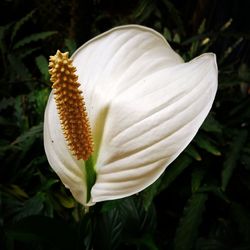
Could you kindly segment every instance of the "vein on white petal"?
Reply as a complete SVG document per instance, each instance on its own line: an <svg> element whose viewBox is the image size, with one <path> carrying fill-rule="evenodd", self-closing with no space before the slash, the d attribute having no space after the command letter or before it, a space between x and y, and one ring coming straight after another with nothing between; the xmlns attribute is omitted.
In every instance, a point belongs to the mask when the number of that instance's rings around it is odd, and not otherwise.
<svg viewBox="0 0 250 250"><path fill-rule="evenodd" d="M217 88L217 68L211 63L211 55L204 55L194 60L190 64L180 65L183 70L177 71L178 77L172 78L165 87L161 81L156 91L152 86L152 92L132 91L133 87L120 95L112 103L107 121L109 124L106 129L101 151L106 153L100 156L97 162L98 174L97 181L92 191L94 201L100 201L104 199L114 199L123 197L140 191L156 180L170 163L175 159L188 144L197 132L199 127L204 120L211 107ZM184 86L185 81L188 75L188 84L185 88L175 86L174 81ZM198 71L195 66L197 60L201 60L198 66L202 69ZM163 94L159 91L166 92L166 101ZM112 124L117 124L119 128L110 126ZM140 103L146 105L146 107L140 106ZM154 168L150 168L153 162ZM192 75L192 68L195 69ZM126 101L125 92L128 98ZM127 118L131 115L134 118ZM209 61L205 61L207 56ZM170 71L174 71L172 66ZM153 73L151 77L155 77ZM167 90L171 90L169 94ZM177 91L173 88L176 87Z"/></svg>
<svg viewBox="0 0 250 250"><path fill-rule="evenodd" d="M138 187L138 182L140 187L144 189L145 185L144 179L143 177L141 169L138 169L137 174L138 172L138 178L133 178L134 173L131 173L131 175L128 175L127 178L122 181L118 180L111 181L112 179L109 175L109 180L105 181L102 181L103 176L101 176L100 182L96 183L92 190L92 194L94 199L94 201L98 201L103 200L103 196L109 194L109 196L114 197L116 198L121 197L124 195L124 191L126 191L128 195L133 194L134 190L132 190L136 187ZM154 173L155 176L159 177L161 174L162 165L165 161L165 159L161 159L159 160L151 163L147 165L147 169L143 170L146 171L150 168L152 173ZM117 173L114 173L112 177L116 178ZM105 197L109 199L111 198L109 197ZM98 193L98 195L94 194Z"/></svg>
<svg viewBox="0 0 250 250"><path fill-rule="evenodd" d="M140 191L156 180L162 173L170 162L174 160L187 145L194 136L211 107L215 92L214 84L209 87L209 82L213 80L207 74L215 74L209 65L207 71L204 65L206 60L195 59L189 63L184 64L182 59L174 52L166 41L160 34L150 29L135 25L117 27L91 40L77 50L72 57L74 66L76 66L79 77L80 87L84 94L87 109L95 143L95 159L97 174L97 180L91 191L93 202L124 197ZM58 149L52 148L56 146L50 143L46 146L48 151L57 157L49 156L51 165L59 163L53 167L65 184L73 190L73 195L80 201L86 193L85 172L82 172L79 162L71 160L61 161L69 156L61 153L66 150L64 145L58 145ZM51 131L48 126L55 130L60 126L57 121L54 125L45 125L45 130ZM202 70L197 72L196 66ZM53 137L52 133L45 136ZM187 84L184 83L188 75ZM65 171L64 166L70 168ZM46 137L47 142L51 139Z"/></svg>
<svg viewBox="0 0 250 250"><path fill-rule="evenodd" d="M196 104L203 96L207 94L207 89L206 85L202 84L205 80L201 79L196 87L191 89L188 93L182 92L170 99L156 107L149 112L143 117L139 117L141 118L123 130L113 136L112 141L114 142L125 136L126 138L126 143L135 140L139 140L141 135L143 135L153 129L157 129L161 126L165 126L165 123L170 121L171 119L175 119L183 113L188 112L188 109L194 109ZM132 134L127 130L133 130L137 131L137 135L133 133L133 135L129 140L127 136L128 135ZM150 119L150 124L156 124L152 126L140 126L144 123ZM191 98L195 100L190 106L189 104ZM179 127L175 127L176 131ZM198 106L201 109L197 113L203 108Z"/></svg>
<svg viewBox="0 0 250 250"><path fill-rule="evenodd" d="M191 83L193 87L197 85L197 81L190 81L197 76L195 76L195 71L197 71L197 65L194 63L198 60L193 60L189 62L171 66L172 67L167 67L163 65L160 67L156 67L149 71L145 74L132 85L131 85L123 92L119 95L121 96L130 97L128 98L133 99L138 102L140 98L144 98L146 95L150 95L154 92L161 91L161 93L165 93L167 98L171 97L171 95L175 93L180 92L183 84L187 81L189 85ZM203 64L207 64L205 60L199 60L199 64L198 67L201 68L203 67ZM177 86L175 82L182 80L182 79L186 80L181 83L181 86ZM194 71L190 78L187 80L186 74L190 74L191 71ZM164 78L160 74L164 74L165 80L161 80ZM157 81L157 76L162 79L158 80ZM166 94L164 90L169 90ZM209 72L203 72L207 74ZM200 74L202 78L202 74L200 73ZM191 88L191 86L187 87Z"/></svg>
<svg viewBox="0 0 250 250"><path fill-rule="evenodd" d="M144 176L140 174L143 172L148 172L150 169L150 167L152 171L154 169L150 166L160 161L165 161L171 157L171 155L161 154L163 155L155 158L148 159L148 160L145 165L145 161L141 160L141 162L137 162L133 165L134 167L129 168L124 168L124 162L127 160L121 158L120 163L116 164L115 162L108 163L105 168L100 169L101 176L100 177L100 181L106 182L103 180L110 178L109 176L113 177L111 181L112 183L115 179L119 179L125 181L129 181L130 179L128 180L124 177L126 174L133 174L133 176L131 175L131 179L136 179L138 178L136 177L144 178ZM120 166L118 165L123 166L123 168L119 167ZM136 166L136 170L138 171L135 171L135 165ZM109 170L108 172L107 170L108 168ZM111 169L114 171L110 171Z"/></svg>
<svg viewBox="0 0 250 250"><path fill-rule="evenodd" d="M147 111L141 114L146 114L144 115L139 114L135 116L136 120L130 119L127 120L131 122L131 124L125 124L125 126L119 126L123 130L115 132L116 130L113 129L112 134L112 138L107 140L111 140L111 142L119 141L119 137L123 137L124 134L126 138L126 142L129 142L129 140L137 140L140 135L145 133L149 129L151 130L154 126L155 122L159 126L162 122L166 122L172 117L174 117L176 113L180 113L185 111L189 107L187 106L190 102L191 104L190 99L195 99L196 103L203 94L207 87L206 84L203 84L206 74L203 79L195 79L198 84L194 87L189 87L188 91L183 89L182 91L176 95L170 96L171 99L159 104L159 106L154 108L155 102L145 101L142 103L152 103L153 107ZM115 108L113 112L118 112L118 109L122 115L126 116L130 109L127 105L123 106L119 104L114 103ZM132 107L135 112L140 104L140 100L131 101ZM167 92L163 90L159 92L155 95L156 104L158 100L166 101L162 98L159 98L159 94ZM142 124L150 117L151 126L139 126ZM137 133L130 133L127 131L138 125ZM159 111L162 114L160 118L156 119L153 117L159 117ZM116 122L119 114L115 116ZM139 109L138 112L144 111ZM165 111L165 115L161 112ZM211 73L208 70L207 74ZM165 99L170 98L166 96ZM178 96L181 98L176 98ZM122 120L120 121L117 122L122 122ZM199 94L202 93L202 95ZM175 102L172 101L175 100Z"/></svg>
<svg viewBox="0 0 250 250"><path fill-rule="evenodd" d="M183 115L195 106L197 106L196 102L200 102L198 98L191 106L188 106L180 112L175 116L161 123L156 123L155 126L151 127L146 131L143 131L141 134L134 137L129 141L126 141L123 145L121 142L121 147L120 151L117 149L118 145L113 147L116 148L116 154L111 156L111 158L107 158L103 163L106 167L101 168L100 173L103 174L107 174L121 171L131 169L134 171L135 167L137 169L141 166L148 164L144 157L149 154L151 155L151 160L154 156L152 151L162 148L162 152L164 152L165 158L170 158L171 156L176 150L173 146L177 139L182 140L182 131L192 123L196 118L196 116L192 117L187 117L183 123L177 120L181 120L184 118ZM164 136L153 132L162 131L164 127L172 128L172 130L165 130ZM133 163L133 158L141 159L142 163L139 162ZM153 141L148 141L145 143L147 137L154 138ZM124 166L124 161L127 161L130 165ZM164 147L169 149L166 153L164 150ZM175 133L181 134L180 139ZM136 141L142 142L138 144L136 145ZM198 107L199 109L203 109L205 107ZM153 135L147 133L154 133L155 137ZM170 150L171 145L173 149ZM198 97L202 99L202 96ZM135 131L139 131L136 128ZM158 159L160 153L157 156ZM205 95L206 93L201 94ZM163 144L165 145L158 145Z"/></svg>
<svg viewBox="0 0 250 250"><path fill-rule="evenodd" d="M92 103L95 99L93 92L93 88L98 88L98 85L102 85L106 89L110 90L106 92L108 97L114 95L113 84L116 84L117 77L121 77L126 68L144 52L148 51L146 44L151 39L156 41L158 46L154 45L152 41L152 48L160 46L163 47L170 52L171 56L169 54L168 61L171 57L172 63L181 63L182 59L173 51L162 36L150 29L134 25L130 26L122 26L107 32L93 39L78 49L72 57L75 65L79 74L79 79L81 79L82 84L87 86L85 91L87 91L89 84L92 88L91 93L86 94ZM82 72L85 67L84 74L89 68L92 74L88 74L88 78L85 78ZM133 55L132 59L128 61L129 55ZM152 57L144 63L146 66ZM106 66L111 64L115 66L109 67ZM133 46L129 46L130 42L134 44ZM89 64L85 64L85 57L88 63ZM140 38L139 40L136 40L136 36ZM116 57L119 51L120 56ZM143 32L138 33L138 29ZM118 63L113 63L115 59ZM124 66L124 62L128 62ZM141 43L142 38L144 38Z"/></svg>
<svg viewBox="0 0 250 250"><path fill-rule="evenodd" d="M78 49L72 57L74 65L77 67L77 72L81 85L81 89L84 94L87 108L94 137L95 147L95 159L97 156L96 154L99 150L102 135L101 131L105 128L107 112L110 104L117 95L117 92L121 93L127 88L137 83L137 79L145 73L148 73L167 64L171 65L181 63L182 59L173 51L163 37L151 29L135 25L129 25L116 28L93 39ZM144 65L139 71L133 69L136 64Z"/></svg>

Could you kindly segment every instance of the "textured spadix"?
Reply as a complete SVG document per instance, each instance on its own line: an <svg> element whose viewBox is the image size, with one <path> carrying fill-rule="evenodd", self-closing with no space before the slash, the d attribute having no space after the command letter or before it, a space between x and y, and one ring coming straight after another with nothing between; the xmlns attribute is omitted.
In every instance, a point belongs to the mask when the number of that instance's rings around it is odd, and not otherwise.
<svg viewBox="0 0 250 250"><path fill-rule="evenodd" d="M77 88L81 85L77 82L78 78L75 73L76 69L72 64L72 60L68 58L68 52L62 53L58 50L55 56L51 56L49 65L50 69L51 78L50 78L53 83L52 87L54 90L54 98L55 100L65 139L69 148L79 161L79 159L87 160L93 152L93 145L89 123L84 101L84 100L81 94L83 93Z"/></svg>
<svg viewBox="0 0 250 250"><path fill-rule="evenodd" d="M79 76L80 89L84 90L84 95L95 147L93 156L97 177L96 182L91 191L91 204L100 201L121 198L137 193L153 183L173 160L178 156L193 138L207 115L212 105L217 88L217 68L215 55L211 53L204 54L186 63L171 48L164 38L156 32L145 27L133 25L128 25L115 28L93 39L78 49L71 58ZM54 100L52 94L48 102L45 114L44 131L44 140L46 153L50 164L78 201L86 205L86 175L83 160L78 161L70 152L64 138Z"/></svg>

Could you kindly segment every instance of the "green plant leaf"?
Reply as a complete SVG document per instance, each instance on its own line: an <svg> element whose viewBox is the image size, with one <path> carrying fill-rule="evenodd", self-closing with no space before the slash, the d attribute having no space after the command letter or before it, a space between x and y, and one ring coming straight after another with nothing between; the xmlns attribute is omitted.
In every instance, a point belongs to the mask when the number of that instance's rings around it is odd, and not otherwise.
<svg viewBox="0 0 250 250"><path fill-rule="evenodd" d="M54 31L46 31L48 32L43 32L31 34L32 35L27 36L16 43L14 44L13 49L17 49L25 45L27 45L33 42L40 41L38 40L43 40L51 36L56 34L58 32Z"/></svg>
<svg viewBox="0 0 250 250"><path fill-rule="evenodd" d="M34 14L36 10L33 10L30 12L18 21L16 23L14 26L11 36L11 41L12 43L17 33L20 29L27 21L31 19Z"/></svg>
<svg viewBox="0 0 250 250"><path fill-rule="evenodd" d="M206 24L206 19L203 19L198 29L198 34L200 34L204 33Z"/></svg>
<svg viewBox="0 0 250 250"><path fill-rule="evenodd" d="M120 217L119 210L117 209L113 209L108 212L102 213L100 217L101 218L97 218L97 226L95 234L95 238L99 240L94 240L94 248L97 249L101 249L105 250L116 249L119 245L121 239L122 225L121 219Z"/></svg>
<svg viewBox="0 0 250 250"><path fill-rule="evenodd" d="M221 155L221 152L219 150L211 140L208 136L205 136L200 133L198 134L197 135L194 140L198 147L199 146L201 148L214 155L219 156Z"/></svg>
<svg viewBox="0 0 250 250"><path fill-rule="evenodd" d="M222 133L222 126L212 115L208 115L208 116L205 120L201 127L201 129L207 132Z"/></svg>
<svg viewBox="0 0 250 250"><path fill-rule="evenodd" d="M14 221L16 222L23 218L28 217L32 215L39 215L43 209L44 207L44 203L45 199L44 194L40 193L38 193L33 197L24 202L22 207L17 211L14 217Z"/></svg>
<svg viewBox="0 0 250 250"><path fill-rule="evenodd" d="M40 119L41 120L43 120L44 111L45 109L49 94L49 89L45 88L44 89L32 91L29 95L28 98L29 100L29 104L34 111Z"/></svg>
<svg viewBox="0 0 250 250"><path fill-rule="evenodd" d="M25 51L23 50L18 54L21 60L22 59L23 60L24 59L40 49L40 47L35 47L37 48L32 48L28 49L30 48L25 49Z"/></svg>
<svg viewBox="0 0 250 250"><path fill-rule="evenodd" d="M50 80L49 79L48 64L48 60L44 57L46 56L41 55L37 57L36 58L36 64L41 74L46 81Z"/></svg>
<svg viewBox="0 0 250 250"><path fill-rule="evenodd" d="M206 184L199 188L200 193L201 192L207 193L211 193L225 202L229 204L230 202L230 200L229 199L221 189L221 188L217 186L214 184L210 184L208 185Z"/></svg>
<svg viewBox="0 0 250 250"><path fill-rule="evenodd" d="M192 144L189 144L189 145L185 150L186 153L193 158L198 161L201 161L202 159L199 153L196 149Z"/></svg>
<svg viewBox="0 0 250 250"><path fill-rule="evenodd" d="M141 23L148 18L155 9L154 3L151 1L145 0L141 0L143 1L139 1L137 8L133 11L132 16L137 19L139 23Z"/></svg>
<svg viewBox="0 0 250 250"><path fill-rule="evenodd" d="M12 145L18 144L17 145L21 146L26 143L28 142L26 141L32 140L36 138L41 136L42 135L43 127L43 123L41 123L32 127L27 131L23 133L23 134L16 138L16 140L12 142Z"/></svg>
<svg viewBox="0 0 250 250"><path fill-rule="evenodd" d="M151 185L143 191L142 192L141 194L143 198L144 207L146 211L147 211L151 204L154 198L158 193L159 191L159 187L161 184L161 178L158 179Z"/></svg>
<svg viewBox="0 0 250 250"><path fill-rule="evenodd" d="M72 55L75 51L77 48L76 42L72 39L68 38L66 39L65 40L65 46L66 46L68 50L70 55Z"/></svg>
<svg viewBox="0 0 250 250"><path fill-rule="evenodd" d="M176 8L172 2L173 1L166 0L162 0L162 2L168 10L169 14L171 15L173 20L176 24L176 25L178 28L181 34L182 33L184 32L184 28L182 19L181 19L179 10Z"/></svg>
<svg viewBox="0 0 250 250"><path fill-rule="evenodd" d="M144 206L143 201L140 196L134 196L123 199L121 199L119 209L122 221L123 221L124 229L124 234L123 232L124 237L131 238L135 238L139 236L142 232L147 233L151 233L154 228L155 228L156 224L155 212L152 206L149 207L147 211L145 210Z"/></svg>
<svg viewBox="0 0 250 250"><path fill-rule="evenodd" d="M11 27L12 23L10 23L4 26L0 26L0 51L2 55L3 56L7 51L6 52L6 47L5 38L6 34L5 32Z"/></svg>
<svg viewBox="0 0 250 250"><path fill-rule="evenodd" d="M203 193L194 193L188 201L184 209L183 215L181 219L180 220L179 225L177 229L174 241L174 250L191 250L193 246L198 233L200 223L201 223L202 219L202 215L205 208L205 203L207 199L207 194Z"/></svg>
<svg viewBox="0 0 250 250"><path fill-rule="evenodd" d="M225 191L227 187L237 163L238 159L240 155L240 151L241 151L246 141L248 133L247 130L241 130L236 134L234 139L231 145L231 147L227 155L226 154L226 159L223 165L222 178L221 183L221 187L223 191Z"/></svg>
<svg viewBox="0 0 250 250"><path fill-rule="evenodd" d="M6 189L6 193L7 192L12 195L18 198L19 199L25 198L27 199L28 197L27 193L20 187L17 185L12 184L12 185L6 187L5 191Z"/></svg>
<svg viewBox="0 0 250 250"><path fill-rule="evenodd" d="M205 169L203 168L197 168L192 172L192 176L191 183L192 191L193 193L197 191L198 191L201 186L203 180L206 173Z"/></svg>
<svg viewBox="0 0 250 250"><path fill-rule="evenodd" d="M161 184L158 192L160 192L167 188L192 162L192 158L184 154L181 154L167 169L162 177Z"/></svg>
<svg viewBox="0 0 250 250"><path fill-rule="evenodd" d="M8 57L9 69L9 77L11 82L16 83L19 81L27 82L32 79L32 75L30 71L23 62L20 58L13 54L8 54L7 59Z"/></svg>

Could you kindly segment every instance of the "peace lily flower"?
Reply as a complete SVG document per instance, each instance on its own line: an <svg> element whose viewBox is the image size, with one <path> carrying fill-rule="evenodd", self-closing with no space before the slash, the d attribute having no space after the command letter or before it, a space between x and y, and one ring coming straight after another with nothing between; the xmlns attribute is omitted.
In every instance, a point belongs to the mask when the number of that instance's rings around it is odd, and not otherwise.
<svg viewBox="0 0 250 250"><path fill-rule="evenodd" d="M96 37L79 48L69 60L68 53L58 53L50 59L50 70L53 89L48 101L45 113L44 128L44 140L46 155L51 166L64 184L71 192L75 199L84 205L92 205L97 202L122 198L139 192L147 187L155 181L172 161L181 153L194 137L210 110L217 90L217 67L215 54L207 53L185 63L181 57L173 51L163 36L151 29L136 25L128 25L115 28Z"/></svg>

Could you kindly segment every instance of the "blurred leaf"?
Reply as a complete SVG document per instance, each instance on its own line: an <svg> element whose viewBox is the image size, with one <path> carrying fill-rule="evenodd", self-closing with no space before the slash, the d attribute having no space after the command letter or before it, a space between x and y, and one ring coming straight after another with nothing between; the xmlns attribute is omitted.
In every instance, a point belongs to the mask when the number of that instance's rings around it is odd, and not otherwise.
<svg viewBox="0 0 250 250"><path fill-rule="evenodd" d="M0 51L2 55L3 58L3 56L6 52L6 48L5 39L6 34L5 34L7 30L9 30L12 25L12 23L10 23L4 26L0 26ZM4 59L3 62L4 64Z"/></svg>
<svg viewBox="0 0 250 250"><path fill-rule="evenodd" d="M163 35L166 39L167 41L171 42L172 40L172 36L170 30L168 28L164 27L163 34Z"/></svg>
<svg viewBox="0 0 250 250"><path fill-rule="evenodd" d="M94 232L94 224L91 219L92 219L90 213L86 213L80 221L78 225L78 231L77 229L78 235L78 248L75 249L93 250L92 244L92 240Z"/></svg>
<svg viewBox="0 0 250 250"><path fill-rule="evenodd" d="M10 54L9 53L8 58L10 69L12 71L9 77L10 77L10 81L15 82L20 81L24 81L24 82L29 80L32 79L32 76L29 70L22 61L21 59L14 55Z"/></svg>
<svg viewBox="0 0 250 250"><path fill-rule="evenodd" d="M198 29L198 34L201 34L205 32L206 20L207 19L203 19Z"/></svg>
<svg viewBox="0 0 250 250"><path fill-rule="evenodd" d="M13 47L13 49L17 49L32 42L37 42L35 41L43 40L51 36L56 34L58 32L54 31L46 31L48 32L44 32L36 33L32 34L20 40L16 43L15 44Z"/></svg>
<svg viewBox="0 0 250 250"><path fill-rule="evenodd" d="M36 64L41 74L46 81L50 80L49 79L48 64L48 62L46 58L44 57L46 56L41 55L37 57L36 58Z"/></svg>
<svg viewBox="0 0 250 250"><path fill-rule="evenodd" d="M152 13L155 9L155 7L152 1L145 0L141 0L138 5L135 9L132 14L133 17L138 20L138 23L141 23L147 19Z"/></svg>
<svg viewBox="0 0 250 250"><path fill-rule="evenodd" d="M40 120L43 120L43 115L44 113L48 98L50 89L45 88L45 89L38 90L34 91L29 95L29 99L30 105L34 105L32 107L35 111L37 115L41 118Z"/></svg>
<svg viewBox="0 0 250 250"><path fill-rule="evenodd" d="M119 200L121 199L119 199L115 200L105 201L102 206L101 211L103 213L107 212L118 207L119 206L121 201Z"/></svg>
<svg viewBox="0 0 250 250"><path fill-rule="evenodd" d="M36 52L41 48L37 47L36 48L32 48L28 49L30 48L25 49L25 51L22 51L19 55L20 59L22 59L22 60L29 56L35 52Z"/></svg>
<svg viewBox="0 0 250 250"><path fill-rule="evenodd" d="M161 185L161 178L158 179L151 185L144 190L143 190L141 194L143 198L144 207L146 211L147 211L151 204L155 196L158 194L160 185Z"/></svg>
<svg viewBox="0 0 250 250"><path fill-rule="evenodd" d="M207 193L211 193L222 200L227 203L230 203L230 200L229 199L221 189L221 188L217 186L214 184L206 184L199 188L200 193L201 192Z"/></svg>
<svg viewBox="0 0 250 250"><path fill-rule="evenodd" d="M179 34L177 33L175 33L173 38L173 42L177 43L178 45L181 41L181 38Z"/></svg>
<svg viewBox="0 0 250 250"><path fill-rule="evenodd" d="M26 100L25 96L17 96L16 99L14 109L15 107L14 115L17 127L18 127L20 131L18 131L19 133L25 131L29 129L28 118L25 114L25 112L24 108Z"/></svg>
<svg viewBox="0 0 250 250"><path fill-rule="evenodd" d="M219 156L221 155L221 152L219 150L214 144L208 136L207 137L203 135L200 133L198 133L194 139L195 143L201 148L214 155Z"/></svg>
<svg viewBox="0 0 250 250"><path fill-rule="evenodd" d="M73 208L75 205L75 200L71 197L66 196L61 193L55 193L55 196L59 201L62 206L66 208Z"/></svg>
<svg viewBox="0 0 250 250"><path fill-rule="evenodd" d="M99 240L94 240L94 248L96 249L105 250L116 249L119 245L121 237L122 228L122 224L119 212L117 209L113 209L108 212L104 213L102 213L101 218L98 218L97 224L97 228L95 234L95 238Z"/></svg>
<svg viewBox="0 0 250 250"><path fill-rule="evenodd" d="M184 209L183 215L181 219L180 220L179 225L177 229L174 241L174 249L177 250L191 250L194 244L197 234L198 234L199 226L202 220L202 215L205 208L205 203L207 199L207 195L203 193L194 193L188 201Z"/></svg>
<svg viewBox="0 0 250 250"><path fill-rule="evenodd" d="M243 41L243 37L239 37L234 43L225 50L223 55L220 57L219 64L222 64L229 56Z"/></svg>
<svg viewBox="0 0 250 250"><path fill-rule="evenodd" d="M196 149L192 144L189 144L189 145L185 150L186 153L193 158L198 161L201 161L202 159L200 155Z"/></svg>
<svg viewBox="0 0 250 250"><path fill-rule="evenodd" d="M30 12L25 16L18 21L16 23L14 26L11 36L11 41L12 43L17 33L20 29L26 22L32 18L36 10L33 10Z"/></svg>
<svg viewBox="0 0 250 250"><path fill-rule="evenodd" d="M225 22L221 28L221 31L223 31L227 29L231 26L233 20L231 17L227 22L226 20L226 24Z"/></svg>
<svg viewBox="0 0 250 250"><path fill-rule="evenodd" d="M172 2L173 1L166 0L162 0L162 2L166 7L168 9L169 15L171 15L173 20L175 23L181 34L182 33L184 32L184 28L182 20L180 16L180 12L179 11L174 5Z"/></svg>
<svg viewBox="0 0 250 250"><path fill-rule="evenodd" d="M34 140L42 135L43 127L43 123L41 123L32 127L27 131L26 131L12 142L12 145L17 145L21 148L22 147L24 147L24 145L30 145Z"/></svg>
<svg viewBox="0 0 250 250"><path fill-rule="evenodd" d="M155 212L152 205L146 211L144 207L143 200L139 197L133 196L123 199L122 200L121 198L119 207L120 217L123 222L123 237L125 237L127 241L138 239L138 238L142 236L142 234L146 234L151 233L154 229L156 225L156 219Z"/></svg>
<svg viewBox="0 0 250 250"><path fill-rule="evenodd" d="M190 157L184 154L181 154L165 171L162 177L161 184L159 188L159 192L160 192L168 187L183 171L191 164L192 160Z"/></svg>
<svg viewBox="0 0 250 250"><path fill-rule="evenodd" d="M201 129L207 132L223 133L222 132L222 126L211 114L209 115L208 115L201 127Z"/></svg>
<svg viewBox="0 0 250 250"><path fill-rule="evenodd" d="M42 193L38 193L33 197L24 202L22 207L20 207L20 209L16 211L16 213L14 217L14 221L19 221L24 218L33 215L39 215L44 207L44 203L45 199L44 195Z"/></svg>
<svg viewBox="0 0 250 250"><path fill-rule="evenodd" d="M241 130L240 132L239 130L235 137L233 143L232 141L231 147L228 154L227 153L226 159L223 165L222 177L221 186L222 190L225 191L230 180L237 163L238 157L239 159L239 154L243 147L246 141L248 133L246 130Z"/></svg>
<svg viewBox="0 0 250 250"><path fill-rule="evenodd" d="M66 46L68 50L70 55L71 55L76 51L77 47L76 42L72 39L68 38L66 39L65 40L65 46Z"/></svg>
<svg viewBox="0 0 250 250"><path fill-rule="evenodd" d="M5 191L16 197L19 199L24 198L28 198L28 194L20 187L17 185L11 184L13 185L8 186L10 187L7 186L5 190L7 190Z"/></svg>
<svg viewBox="0 0 250 250"><path fill-rule="evenodd" d="M192 173L192 178L191 183L192 191L193 193L199 190L200 187L204 178L206 172L204 168L203 169L201 168L197 168L199 169L195 169Z"/></svg>

